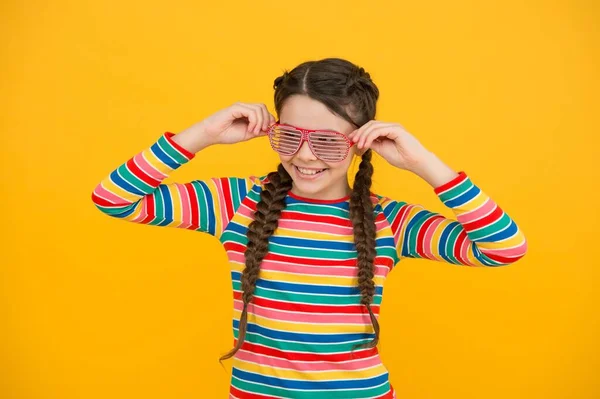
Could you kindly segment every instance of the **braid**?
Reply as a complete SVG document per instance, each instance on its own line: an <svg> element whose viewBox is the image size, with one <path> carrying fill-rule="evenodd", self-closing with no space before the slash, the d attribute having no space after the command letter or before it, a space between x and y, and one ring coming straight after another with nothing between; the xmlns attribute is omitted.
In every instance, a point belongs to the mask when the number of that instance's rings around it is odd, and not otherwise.
<svg viewBox="0 0 600 399"><path fill-rule="evenodd" d="M245 338L247 323L247 308L253 296L260 269L260 265L263 259L267 255L269 238L276 230L281 212L286 207L285 200L288 192L292 187L292 178L280 163L277 170L268 174L268 181L260 195L261 200L258 202L253 221L249 225L247 233L248 242L245 254L245 266L241 279L243 307L239 322L238 337L235 347L229 352L221 357L220 361L230 358L241 348Z"/></svg>
<svg viewBox="0 0 600 399"><path fill-rule="evenodd" d="M371 163L372 150L368 149L362 156L362 160L355 178L350 204L350 214L353 226L354 239L357 251L358 281L358 285L361 295L361 304L367 307L375 333L375 338L370 342L357 346L360 348L372 348L376 346L379 340L379 324L371 308L375 292L374 275L374 261L376 254L375 243L376 231L374 219L373 206L370 196L371 179L373 174L373 167Z"/></svg>

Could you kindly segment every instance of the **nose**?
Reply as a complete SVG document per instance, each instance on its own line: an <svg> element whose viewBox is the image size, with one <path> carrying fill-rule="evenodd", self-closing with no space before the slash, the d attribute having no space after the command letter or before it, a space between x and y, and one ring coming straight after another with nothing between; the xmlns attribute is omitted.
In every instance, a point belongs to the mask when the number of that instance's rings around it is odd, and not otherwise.
<svg viewBox="0 0 600 399"><path fill-rule="evenodd" d="M301 160L306 161L313 161L317 160L317 159L312 152L307 141L306 143L306 141L302 143L301 147L296 154L296 157Z"/></svg>

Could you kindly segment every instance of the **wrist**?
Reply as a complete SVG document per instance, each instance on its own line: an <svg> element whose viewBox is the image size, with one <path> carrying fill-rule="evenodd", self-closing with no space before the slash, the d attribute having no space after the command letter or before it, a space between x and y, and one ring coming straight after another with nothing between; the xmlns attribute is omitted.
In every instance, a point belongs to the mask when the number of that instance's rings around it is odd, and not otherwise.
<svg viewBox="0 0 600 399"><path fill-rule="evenodd" d="M202 127L199 123L188 128L173 136L172 140L190 152L194 154L209 146L216 144L209 140Z"/></svg>
<svg viewBox="0 0 600 399"><path fill-rule="evenodd" d="M438 187L450 181L458 176L458 173L451 168L438 158L434 153L427 151L425 155L418 160L410 169L410 171L416 174L431 185L434 188Z"/></svg>

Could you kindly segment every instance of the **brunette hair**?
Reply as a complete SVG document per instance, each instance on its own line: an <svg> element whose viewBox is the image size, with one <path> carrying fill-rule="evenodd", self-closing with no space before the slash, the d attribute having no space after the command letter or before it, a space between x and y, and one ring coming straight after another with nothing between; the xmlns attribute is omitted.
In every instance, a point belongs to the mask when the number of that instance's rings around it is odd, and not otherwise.
<svg viewBox="0 0 600 399"><path fill-rule="evenodd" d="M376 103L379 96L379 90L364 69L346 60L338 58L327 58L315 61L307 61L284 73L274 80L274 101L277 114L280 115L285 100L292 95L305 95L322 103L332 111L358 128L374 118L376 113ZM247 232L248 243L245 253L245 267L242 274L241 281L243 308L239 322L238 337L235 347L229 352L221 357L220 361L232 357L242 347L246 333L248 304L252 300L262 261L268 251L268 240L276 229L281 212L286 207L285 200L288 192L292 187L292 178L280 163L276 171L269 173L252 221ZM357 253L358 285L361 295L361 303L368 310L375 334L374 340L356 347L371 348L376 346L379 340L379 324L371 308L375 291L374 277L375 241L376 234L373 207L370 196L373 168L371 163L372 151L369 149L364 153L354 182L350 199L350 214Z"/></svg>

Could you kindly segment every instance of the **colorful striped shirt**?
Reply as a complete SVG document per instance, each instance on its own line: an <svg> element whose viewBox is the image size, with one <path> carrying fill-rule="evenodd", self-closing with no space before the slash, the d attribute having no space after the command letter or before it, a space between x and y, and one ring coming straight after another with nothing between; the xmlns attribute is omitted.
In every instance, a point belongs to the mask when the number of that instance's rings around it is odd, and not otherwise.
<svg viewBox="0 0 600 399"><path fill-rule="evenodd" d="M269 240L269 251L262 264L253 299L248 308L247 332L244 344L232 359L230 398L352 398L395 398L388 371L382 363L377 348L352 350L354 346L369 341L375 336L368 312L360 303L360 293L357 287L356 251L349 211L349 196L335 200L317 200L304 198L289 192L276 230ZM182 228L208 233L219 239L227 254L230 266L234 301L232 326L235 344L242 307L240 278L244 267L244 254L247 241L246 233L267 178L263 176L213 178L182 183L160 184L168 175L196 156L171 140L174 133L165 132L152 146L142 151L117 168L94 188L91 200L106 215L142 224ZM527 241L513 220L461 171L457 177L434 190L442 202L454 212L456 221L429 211L420 206L371 193L376 226L375 293L372 309L378 319L386 276L402 258L421 258L467 266L501 266L514 263L526 253Z"/></svg>

